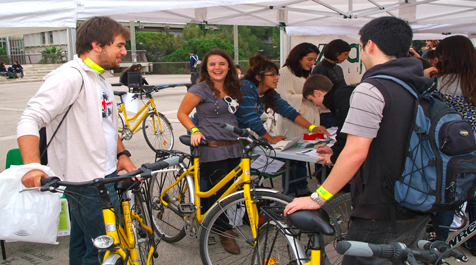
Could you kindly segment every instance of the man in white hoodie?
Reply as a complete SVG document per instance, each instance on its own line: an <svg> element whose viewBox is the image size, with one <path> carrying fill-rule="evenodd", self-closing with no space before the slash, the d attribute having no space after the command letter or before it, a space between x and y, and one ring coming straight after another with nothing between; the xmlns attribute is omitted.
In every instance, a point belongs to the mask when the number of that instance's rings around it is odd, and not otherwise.
<svg viewBox="0 0 476 265"><path fill-rule="evenodd" d="M130 154L124 147L117 133L117 111L111 86L104 78L112 75L105 70L118 68L122 58L126 54L125 43L130 36L128 29L109 17L95 17L83 23L78 29L76 45L77 53L72 60L44 77L44 82L36 94L30 100L17 125L18 142L24 163L40 163L39 140L39 128L46 127L48 139L51 143L48 148L48 166L63 180L76 182L102 178L115 177L120 170L131 171L137 169L129 158ZM70 264L99 264L97 249L92 244L92 239L104 233L103 221L101 205L95 202L98 195L97 188L67 188L66 192L72 218L72 224L70 242ZM40 179L48 177L42 170L31 170L21 180L26 187L41 187ZM117 194L112 183L108 187L112 203L118 206ZM56 135L50 139L56 129ZM64 121L59 125L64 116Z"/></svg>

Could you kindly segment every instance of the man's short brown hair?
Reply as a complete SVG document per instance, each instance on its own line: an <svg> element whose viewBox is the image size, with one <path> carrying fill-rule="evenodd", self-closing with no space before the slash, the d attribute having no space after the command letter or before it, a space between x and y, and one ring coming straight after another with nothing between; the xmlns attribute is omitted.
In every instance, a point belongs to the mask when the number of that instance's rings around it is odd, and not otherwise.
<svg viewBox="0 0 476 265"><path fill-rule="evenodd" d="M309 96L314 94L314 90L317 90L322 91L327 93L328 92L332 89L333 84L330 79L326 76L321 74L313 74L308 77L304 84L303 89L303 97L306 98Z"/></svg>
<svg viewBox="0 0 476 265"><path fill-rule="evenodd" d="M81 24L77 31L76 42L76 51L78 55L88 52L93 49L92 42L97 41L100 47L104 47L113 43L116 36L121 35L127 40L130 39L130 33L128 29L121 24L114 20L109 17L103 16L97 16L90 19Z"/></svg>

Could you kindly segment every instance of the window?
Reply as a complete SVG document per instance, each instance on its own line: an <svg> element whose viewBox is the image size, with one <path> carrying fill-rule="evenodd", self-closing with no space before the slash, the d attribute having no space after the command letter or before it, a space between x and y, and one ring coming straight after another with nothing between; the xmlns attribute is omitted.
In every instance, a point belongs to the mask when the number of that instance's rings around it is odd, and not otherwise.
<svg viewBox="0 0 476 265"><path fill-rule="evenodd" d="M53 42L53 32L51 31L49 31L49 43L52 44Z"/></svg>
<svg viewBox="0 0 476 265"><path fill-rule="evenodd" d="M42 34L41 32L42 38L42 44L46 44L46 34L44 31Z"/></svg>

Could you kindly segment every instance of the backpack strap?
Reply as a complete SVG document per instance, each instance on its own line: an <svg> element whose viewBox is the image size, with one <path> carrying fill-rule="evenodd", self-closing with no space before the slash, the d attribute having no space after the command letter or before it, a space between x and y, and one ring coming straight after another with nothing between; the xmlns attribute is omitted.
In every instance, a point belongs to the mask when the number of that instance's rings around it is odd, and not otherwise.
<svg viewBox="0 0 476 265"><path fill-rule="evenodd" d="M418 99L419 98L418 95L419 94L413 86L411 87L406 83L399 79L391 76L385 75L375 75L377 76L372 76L365 79L364 82L369 79L379 79L377 78L391 80L400 85L403 87L416 98Z"/></svg>
<svg viewBox="0 0 476 265"><path fill-rule="evenodd" d="M51 143L51 142L55 136L58 130L62 124L65 118L69 112L74 103L74 101L68 108L58 125L50 139L47 143L40 156L40 158L41 160L46 153L47 149ZM80 70L75 67L70 67L76 69L79 73L81 77L82 81L79 93L78 92L78 96L79 98L79 94L82 90L84 85L84 79L80 71ZM46 129L44 132L46 136Z"/></svg>

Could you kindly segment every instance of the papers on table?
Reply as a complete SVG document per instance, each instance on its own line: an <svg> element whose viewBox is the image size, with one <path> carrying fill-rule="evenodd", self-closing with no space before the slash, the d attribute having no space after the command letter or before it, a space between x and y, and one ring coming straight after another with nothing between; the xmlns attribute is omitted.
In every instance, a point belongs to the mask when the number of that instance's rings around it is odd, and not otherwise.
<svg viewBox="0 0 476 265"><path fill-rule="evenodd" d="M251 168L256 169L261 172L265 172L266 173L271 174L275 173L281 169L281 168L285 163L282 161L271 158L267 158L266 156L262 155L261 154L256 160L251 163Z"/></svg>
<svg viewBox="0 0 476 265"><path fill-rule="evenodd" d="M279 142L275 144L271 144L271 145L274 149L274 150L278 152L283 151L291 147L302 138L302 136L298 136L298 137L293 138L279 141Z"/></svg>

